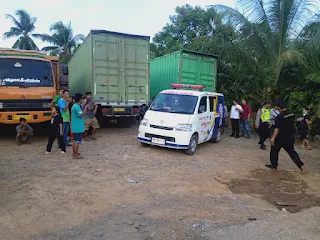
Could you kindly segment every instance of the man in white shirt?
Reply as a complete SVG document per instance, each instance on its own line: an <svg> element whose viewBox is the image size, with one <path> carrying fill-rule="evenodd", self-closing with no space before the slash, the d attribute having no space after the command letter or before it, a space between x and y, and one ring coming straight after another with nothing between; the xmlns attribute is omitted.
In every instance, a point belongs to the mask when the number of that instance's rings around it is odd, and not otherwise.
<svg viewBox="0 0 320 240"><path fill-rule="evenodd" d="M233 106L231 108L230 115L232 130L232 134L229 136L232 137L239 138L240 120L240 115L243 111L242 107L238 104L238 100L234 100L233 102Z"/></svg>

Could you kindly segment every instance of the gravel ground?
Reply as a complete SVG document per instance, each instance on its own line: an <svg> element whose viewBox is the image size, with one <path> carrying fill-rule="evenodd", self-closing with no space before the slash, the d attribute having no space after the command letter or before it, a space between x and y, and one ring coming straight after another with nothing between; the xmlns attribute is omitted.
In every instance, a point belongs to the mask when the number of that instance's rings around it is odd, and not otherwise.
<svg viewBox="0 0 320 240"><path fill-rule="evenodd" d="M44 156L46 137L36 136L32 145L15 146L14 136L0 138L0 239L6 240L53 239L67 240L114 239L118 240L153 239L159 240L186 239L319 239L320 201L320 148L315 148L311 151L296 149L310 170L310 175L301 175L284 151L281 153L279 171L266 170L262 167L268 162L268 152L259 150L256 137L249 139L228 138L227 131L219 144L201 144L195 156L187 156L182 152L154 147L144 148L136 141L137 126L129 128L106 128L98 130L97 141L85 142L80 148L85 160L75 160L71 159L71 148L66 156L62 156L56 147L53 155Z"/></svg>

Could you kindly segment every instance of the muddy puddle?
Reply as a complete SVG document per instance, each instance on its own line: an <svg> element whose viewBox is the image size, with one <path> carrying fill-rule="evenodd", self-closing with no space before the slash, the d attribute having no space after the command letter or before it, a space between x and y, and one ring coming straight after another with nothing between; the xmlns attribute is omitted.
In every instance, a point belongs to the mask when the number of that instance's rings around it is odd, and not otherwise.
<svg viewBox="0 0 320 240"><path fill-rule="evenodd" d="M247 179L233 179L228 185L229 189L236 194L248 194L253 196L262 198L273 205L277 206L280 210L284 208L291 213L295 213L300 211L305 208L309 208L315 206L320 206L320 198L313 195L307 194L306 192L310 193L308 186L304 181L296 179L296 177L291 173L287 171L253 170L250 174Z"/></svg>

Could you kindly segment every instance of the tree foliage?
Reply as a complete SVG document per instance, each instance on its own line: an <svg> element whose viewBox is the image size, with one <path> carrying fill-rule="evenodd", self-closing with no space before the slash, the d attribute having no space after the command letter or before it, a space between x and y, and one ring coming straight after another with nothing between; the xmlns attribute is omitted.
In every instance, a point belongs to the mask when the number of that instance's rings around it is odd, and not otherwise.
<svg viewBox="0 0 320 240"><path fill-rule="evenodd" d="M59 55L61 59L61 61L66 63L70 60L73 53L77 46L77 44L81 43L84 39L85 37L81 34L76 35L74 36L72 27L70 22L68 25L63 24L60 20L59 22L54 23L50 28L52 35L46 34L37 34L34 36L44 41L53 44L45 47L41 50L45 51L50 52L50 54L55 56Z"/></svg>
<svg viewBox="0 0 320 240"><path fill-rule="evenodd" d="M258 105L264 100L289 100L294 109L298 111L304 106L311 107L316 116L320 112L319 107L320 98L319 94L320 58L320 19L319 4L313 0L238 0L238 5L241 13L235 9L221 5L213 5L206 9L187 5L176 8L176 14L170 17L170 21L153 39L151 49L153 58L184 48L219 55L218 80L218 90L224 93L230 102L232 98L247 97L253 105Z"/></svg>
<svg viewBox="0 0 320 240"><path fill-rule="evenodd" d="M15 12L16 18L12 15L8 14L5 16L12 22L14 26L10 28L10 30L3 35L5 39L14 38L18 38L12 47L12 48L28 50L39 50L38 48L31 37L32 36L34 36L34 34L30 34L35 30L35 24L37 20L35 17L33 17L28 13L24 10L18 10Z"/></svg>

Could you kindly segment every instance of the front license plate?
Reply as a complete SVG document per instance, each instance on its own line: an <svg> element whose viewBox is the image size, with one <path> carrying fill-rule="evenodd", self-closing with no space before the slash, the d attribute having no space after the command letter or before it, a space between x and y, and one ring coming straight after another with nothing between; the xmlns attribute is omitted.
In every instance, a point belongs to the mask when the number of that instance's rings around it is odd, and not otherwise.
<svg viewBox="0 0 320 240"><path fill-rule="evenodd" d="M114 108L114 112L124 112L125 110L125 108Z"/></svg>
<svg viewBox="0 0 320 240"><path fill-rule="evenodd" d="M25 118L26 120L30 120L31 119L31 115L16 115L15 117L14 115L14 120L20 120L20 118Z"/></svg>
<svg viewBox="0 0 320 240"><path fill-rule="evenodd" d="M153 138L152 139L152 143L155 143L161 145L165 145L165 139Z"/></svg>

